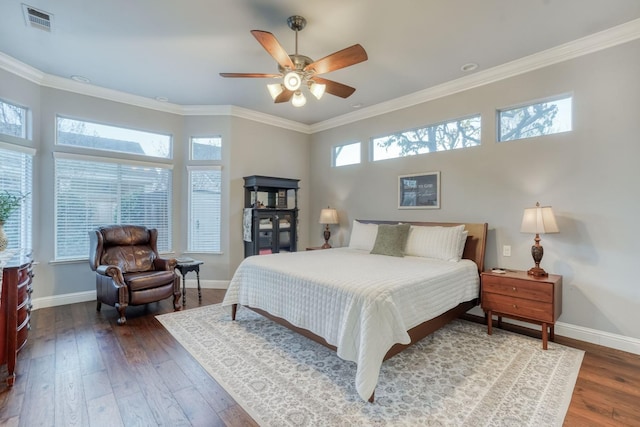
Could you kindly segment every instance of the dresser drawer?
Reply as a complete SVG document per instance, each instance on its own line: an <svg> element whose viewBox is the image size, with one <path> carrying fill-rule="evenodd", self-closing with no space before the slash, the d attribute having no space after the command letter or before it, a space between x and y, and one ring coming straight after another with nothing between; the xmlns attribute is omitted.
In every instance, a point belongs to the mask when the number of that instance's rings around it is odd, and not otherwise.
<svg viewBox="0 0 640 427"><path fill-rule="evenodd" d="M516 298L500 294L491 293L483 291L482 300L482 308L486 311L492 311L498 313L544 322L552 323L555 321L551 302L547 303L523 298Z"/></svg>
<svg viewBox="0 0 640 427"><path fill-rule="evenodd" d="M487 292L520 298L549 303L553 302L554 291L553 284L544 282L535 282L505 277L489 276L483 276L482 288L483 292Z"/></svg>

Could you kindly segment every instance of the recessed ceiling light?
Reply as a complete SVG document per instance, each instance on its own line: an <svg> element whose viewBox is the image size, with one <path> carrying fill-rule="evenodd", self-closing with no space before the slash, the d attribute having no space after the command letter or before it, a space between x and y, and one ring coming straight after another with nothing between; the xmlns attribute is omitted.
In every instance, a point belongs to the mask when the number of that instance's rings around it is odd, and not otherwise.
<svg viewBox="0 0 640 427"><path fill-rule="evenodd" d="M75 81L83 83L90 83L90 79L87 78L83 76L77 75L72 75L70 78Z"/></svg>
<svg viewBox="0 0 640 427"><path fill-rule="evenodd" d="M352 108L358 109L356 108L360 108L364 105L361 103L358 103L350 105L352 106Z"/></svg>
<svg viewBox="0 0 640 427"><path fill-rule="evenodd" d="M476 63L467 63L463 65L462 65L460 69L464 72L468 72L476 70L478 68L478 64Z"/></svg>
<svg viewBox="0 0 640 427"><path fill-rule="evenodd" d="M160 102L168 102L169 99L166 97L160 96L155 97L156 100Z"/></svg>

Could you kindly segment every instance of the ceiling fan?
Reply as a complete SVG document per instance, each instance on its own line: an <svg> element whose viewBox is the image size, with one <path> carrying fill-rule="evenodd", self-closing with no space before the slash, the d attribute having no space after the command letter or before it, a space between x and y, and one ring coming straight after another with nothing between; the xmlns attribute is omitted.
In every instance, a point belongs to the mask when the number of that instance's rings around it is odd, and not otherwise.
<svg viewBox="0 0 640 427"><path fill-rule="evenodd" d="M303 106L307 101L301 91L301 86L306 85L314 96L319 100L325 92L345 99L355 92L355 88L333 81L318 76L368 60L367 53L359 43L336 52L316 61L304 55L298 54L298 32L306 26L306 20L303 16L293 15L286 20L290 29L296 32L295 43L295 54L289 56L271 32L252 29L251 33L268 53L278 62L278 74L250 73L220 73L221 77L238 78L283 78L283 83L268 84L269 92L276 103L291 101L294 106Z"/></svg>

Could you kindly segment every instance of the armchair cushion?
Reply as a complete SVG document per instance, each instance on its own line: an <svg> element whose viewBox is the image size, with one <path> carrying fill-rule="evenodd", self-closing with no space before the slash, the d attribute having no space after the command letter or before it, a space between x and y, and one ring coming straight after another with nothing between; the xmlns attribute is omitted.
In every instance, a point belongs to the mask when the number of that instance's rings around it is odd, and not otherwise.
<svg viewBox="0 0 640 427"><path fill-rule="evenodd" d="M168 284L172 283L175 277L175 273L172 271L146 271L142 272L128 273L124 275L125 282L129 287L130 291L134 292L136 291L158 287L159 284Z"/></svg>

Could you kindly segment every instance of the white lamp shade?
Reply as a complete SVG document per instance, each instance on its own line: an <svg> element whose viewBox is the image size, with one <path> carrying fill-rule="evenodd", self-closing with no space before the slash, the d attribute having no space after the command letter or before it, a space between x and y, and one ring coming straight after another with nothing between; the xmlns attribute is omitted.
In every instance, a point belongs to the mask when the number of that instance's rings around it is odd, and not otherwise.
<svg viewBox="0 0 640 427"><path fill-rule="evenodd" d="M284 88L282 84L278 83L277 83L266 85L273 100L275 100L284 90Z"/></svg>
<svg viewBox="0 0 640 427"><path fill-rule="evenodd" d="M558 233L559 229L553 212L550 206L541 207L538 203L537 206L532 208L526 208L524 211L521 227L521 232L526 233L535 234Z"/></svg>
<svg viewBox="0 0 640 427"><path fill-rule="evenodd" d="M293 96L291 101L293 106L297 107L301 107L305 105L306 103L306 98L300 91L296 91Z"/></svg>
<svg viewBox="0 0 640 427"><path fill-rule="evenodd" d="M321 212L319 222L321 224L339 224L337 212L335 209L330 208L326 208L321 210Z"/></svg>
<svg viewBox="0 0 640 427"><path fill-rule="evenodd" d="M313 82L309 87L310 92L316 97L316 99L320 100L325 92L326 86L325 84L320 84Z"/></svg>
<svg viewBox="0 0 640 427"><path fill-rule="evenodd" d="M301 85L302 81L302 80L299 74L293 71L287 73L284 77L284 85L288 90L295 91L299 89Z"/></svg>

